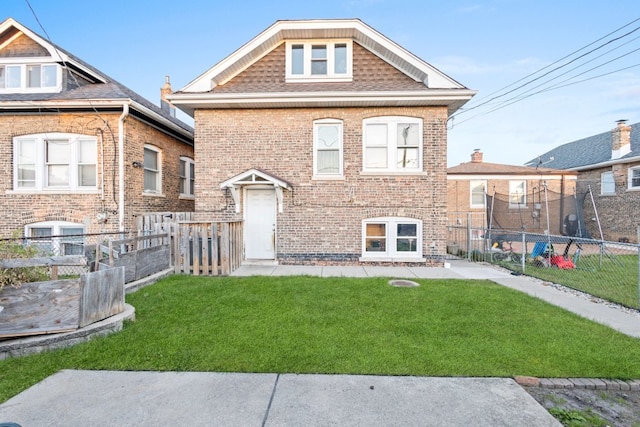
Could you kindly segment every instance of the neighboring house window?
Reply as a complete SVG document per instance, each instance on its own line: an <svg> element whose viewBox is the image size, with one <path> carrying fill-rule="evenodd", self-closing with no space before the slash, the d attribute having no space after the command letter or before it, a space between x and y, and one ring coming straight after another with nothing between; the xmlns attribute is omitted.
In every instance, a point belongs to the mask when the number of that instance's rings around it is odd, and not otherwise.
<svg viewBox="0 0 640 427"><path fill-rule="evenodd" d="M363 142L364 146L363 153L363 171L414 172L422 170L422 120L417 118L392 116L393 117L377 117L363 120Z"/></svg>
<svg viewBox="0 0 640 427"><path fill-rule="evenodd" d="M91 136L59 133L26 135L14 138L14 189L29 191L52 190L88 190L97 188L97 139Z"/></svg>
<svg viewBox="0 0 640 427"><path fill-rule="evenodd" d="M60 90L61 74L61 69L59 65L55 64L29 63L25 64L16 63L12 64L0 64L0 92L20 93L37 92L55 92Z"/></svg>
<svg viewBox="0 0 640 427"><path fill-rule="evenodd" d="M350 81L352 77L352 42L348 40L324 40L320 41L290 41L286 43L286 78L287 82L307 81L311 80L318 81Z"/></svg>
<svg viewBox="0 0 640 427"><path fill-rule="evenodd" d="M510 207L522 207L526 205L526 181L522 180L513 180L509 182L509 203Z"/></svg>
<svg viewBox="0 0 640 427"><path fill-rule="evenodd" d="M636 168L631 168L629 169L628 186L629 189L640 189L640 167L634 167Z"/></svg>
<svg viewBox="0 0 640 427"><path fill-rule="evenodd" d="M36 223L25 226L25 234L28 244L38 247L43 255L53 255L57 256L66 255L83 255L84 235L85 232L84 225L69 222L51 221Z"/></svg>
<svg viewBox="0 0 640 427"><path fill-rule="evenodd" d="M372 257L377 258L381 257L390 258L420 258L422 253L422 221L407 218L391 217L384 217L382 218L372 218L363 221L363 257Z"/></svg>
<svg viewBox="0 0 640 427"><path fill-rule="evenodd" d="M486 180L471 180L470 183L470 208L485 208L485 197L487 184Z"/></svg>
<svg viewBox="0 0 640 427"><path fill-rule="evenodd" d="M601 194L605 195L610 194L615 194L615 184L613 172L611 171L601 173Z"/></svg>
<svg viewBox="0 0 640 427"><path fill-rule="evenodd" d="M185 157L180 157L180 196L194 197L195 193L194 182L195 184L194 173L195 168L194 162L192 159Z"/></svg>
<svg viewBox="0 0 640 427"><path fill-rule="evenodd" d="M144 193L162 193L161 176L161 166L162 162L161 155L161 151L156 147L149 145L144 145Z"/></svg>
<svg viewBox="0 0 640 427"><path fill-rule="evenodd" d="M314 175L326 177L343 175L343 161L342 122L337 120L327 119L314 121Z"/></svg>

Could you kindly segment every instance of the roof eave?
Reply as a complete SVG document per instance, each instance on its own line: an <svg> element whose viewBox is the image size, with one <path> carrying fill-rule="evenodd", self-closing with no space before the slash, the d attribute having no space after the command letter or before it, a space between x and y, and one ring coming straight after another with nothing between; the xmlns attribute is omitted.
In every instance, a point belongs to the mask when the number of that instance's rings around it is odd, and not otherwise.
<svg viewBox="0 0 640 427"><path fill-rule="evenodd" d="M262 108L293 108L316 107L353 107L376 106L447 106L450 115L471 99L475 95L476 91L465 89L433 89L428 91L368 92L330 92L276 93L225 93L221 94L209 93L175 93L167 97L171 102L186 113L192 116L196 109Z"/></svg>
<svg viewBox="0 0 640 427"><path fill-rule="evenodd" d="M596 169L604 167L611 166L617 164L623 164L627 163L640 162L640 155L635 156L622 158L593 164L568 168L566 169L571 170L578 171L578 172L587 170Z"/></svg>

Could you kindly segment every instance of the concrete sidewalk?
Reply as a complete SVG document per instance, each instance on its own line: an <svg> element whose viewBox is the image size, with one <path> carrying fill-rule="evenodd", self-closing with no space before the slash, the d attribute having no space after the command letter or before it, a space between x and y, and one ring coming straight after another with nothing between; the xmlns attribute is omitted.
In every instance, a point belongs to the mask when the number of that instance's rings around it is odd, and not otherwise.
<svg viewBox="0 0 640 427"><path fill-rule="evenodd" d="M526 276L515 276L504 270L488 264L472 263L465 260L452 260L447 262L450 268L430 267L390 267L364 266L302 266L280 265L243 265L231 275L238 276L264 275L271 276L308 275L326 277L385 277L401 279L474 279L489 280L510 288L523 292L586 318L605 325L630 336L640 338L640 313L632 310L622 310L592 298L584 298L551 286L540 280Z"/></svg>
<svg viewBox="0 0 640 427"><path fill-rule="evenodd" d="M234 426L246 427L277 426L433 426L517 427L561 426L555 419L512 379L500 378L449 378L336 375L254 374L231 373L78 371L64 370L48 378L0 406L0 422L14 422L24 427L89 426Z"/></svg>

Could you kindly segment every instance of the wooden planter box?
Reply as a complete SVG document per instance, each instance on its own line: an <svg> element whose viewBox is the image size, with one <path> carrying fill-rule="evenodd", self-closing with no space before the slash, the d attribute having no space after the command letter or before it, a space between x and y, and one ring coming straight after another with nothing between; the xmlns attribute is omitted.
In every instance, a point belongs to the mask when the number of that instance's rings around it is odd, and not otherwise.
<svg viewBox="0 0 640 427"><path fill-rule="evenodd" d="M82 274L79 278L63 280L53 280L44 282L26 283L19 288L7 286L0 292L0 338L64 332L71 331L120 313L125 310L124 267L120 267Z"/></svg>

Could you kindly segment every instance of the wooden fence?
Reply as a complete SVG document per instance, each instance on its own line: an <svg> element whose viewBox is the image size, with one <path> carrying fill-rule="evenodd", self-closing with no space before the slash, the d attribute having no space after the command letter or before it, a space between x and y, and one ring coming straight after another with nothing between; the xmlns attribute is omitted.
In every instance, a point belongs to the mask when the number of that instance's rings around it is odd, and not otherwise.
<svg viewBox="0 0 640 427"><path fill-rule="evenodd" d="M19 287L5 286L0 293L0 338L62 332L74 330L122 312L125 306L124 293L124 268L114 268L81 274L78 278L25 283ZM0 268L48 267L64 265L75 265L74 262L86 262L83 257L48 257L42 258L0 260Z"/></svg>
<svg viewBox="0 0 640 427"><path fill-rule="evenodd" d="M241 264L243 247L242 222L187 222L183 221L173 225L172 236L173 241L174 267L176 273L199 275L228 275L237 269Z"/></svg>
<svg viewBox="0 0 640 427"><path fill-rule="evenodd" d="M97 252L95 270L100 269L100 265L108 264L109 268L121 266L125 268L125 283L129 283L151 275L161 271L168 270L171 266L171 237L169 232L141 236L116 240L110 240L105 244L97 245Z"/></svg>
<svg viewBox="0 0 640 427"><path fill-rule="evenodd" d="M170 237L171 255L171 262L176 273L196 275L229 275L239 267L242 261L243 253L243 232L242 221L230 222L196 221L192 220L195 216L193 212L153 212L137 216L137 236L146 236L163 233L168 233Z"/></svg>

